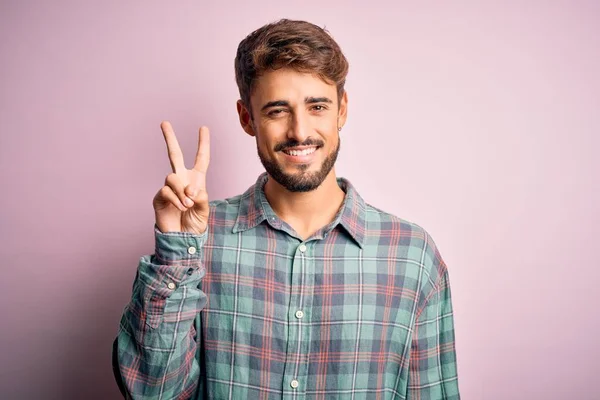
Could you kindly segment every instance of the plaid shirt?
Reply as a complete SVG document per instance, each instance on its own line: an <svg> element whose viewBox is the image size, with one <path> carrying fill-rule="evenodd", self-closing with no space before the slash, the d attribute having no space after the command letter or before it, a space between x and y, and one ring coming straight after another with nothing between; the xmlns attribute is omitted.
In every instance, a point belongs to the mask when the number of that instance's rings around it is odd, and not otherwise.
<svg viewBox="0 0 600 400"><path fill-rule="evenodd" d="M186 233L161 233L155 228L156 247L154 255L141 257L131 299L123 314L115 350L118 370L133 399L332 399L459 399L452 308L447 268L430 235L417 225L381 211L365 203L347 179L338 178L338 184L347 193L335 220L303 241L293 228L275 214L263 192L267 176L264 172L244 194L212 203L208 230L201 235Z"/></svg>

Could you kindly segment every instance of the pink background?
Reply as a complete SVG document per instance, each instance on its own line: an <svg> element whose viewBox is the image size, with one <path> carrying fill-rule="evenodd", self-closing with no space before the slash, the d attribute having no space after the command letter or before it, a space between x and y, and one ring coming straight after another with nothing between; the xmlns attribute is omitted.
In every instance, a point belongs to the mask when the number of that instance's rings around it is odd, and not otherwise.
<svg viewBox="0 0 600 400"><path fill-rule="evenodd" d="M351 64L347 87L350 103L337 173L350 179L369 203L423 226L431 233L449 266L454 300L460 383L463 399L600 399L597 378L600 368L599 262L598 257L599 221L600 3L594 1L532 2L393 2L304 1L300 2L246 1L226 2L103 1L3 1L0 6L0 130L0 196L1 316L0 398L97 399L118 398L110 367L111 346L122 309L127 302L139 257L153 251L151 199L170 170L159 125L164 118L172 122L189 161L194 155L199 125L208 124L212 133L212 162L209 174L209 193L213 199L236 195L251 185L262 170L253 141L238 126L233 61L239 40L259 26L282 17L305 19L328 28L344 50Z"/></svg>

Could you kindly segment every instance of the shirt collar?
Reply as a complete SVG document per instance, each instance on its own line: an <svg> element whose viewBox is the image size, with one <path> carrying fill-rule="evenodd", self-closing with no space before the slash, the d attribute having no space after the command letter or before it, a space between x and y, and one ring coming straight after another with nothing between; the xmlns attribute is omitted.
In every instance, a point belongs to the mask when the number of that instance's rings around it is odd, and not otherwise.
<svg viewBox="0 0 600 400"><path fill-rule="evenodd" d="M232 231L234 233L251 229L265 221L275 228L280 230L282 222L277 216L268 202L264 193L264 186L267 182L268 176L264 171L258 178L255 184L246 190L241 197L238 215ZM327 231L335 228L338 224L343 226L344 228L362 249L364 243L366 230L365 223L365 203L354 187L346 178L338 177L337 182L341 189L346 193L341 208L333 222L326 229Z"/></svg>

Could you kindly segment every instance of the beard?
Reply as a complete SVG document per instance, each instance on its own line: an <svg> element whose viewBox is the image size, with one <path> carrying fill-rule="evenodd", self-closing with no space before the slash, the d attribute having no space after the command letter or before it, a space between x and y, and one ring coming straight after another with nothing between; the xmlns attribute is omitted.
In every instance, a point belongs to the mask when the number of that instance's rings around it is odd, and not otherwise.
<svg viewBox="0 0 600 400"><path fill-rule="evenodd" d="M257 143L258 156L266 171L275 181L291 192L308 192L313 190L320 186L327 176L335 164L340 148L340 139L338 135L338 141L337 145L326 157L318 171L312 172L307 171L311 164L299 164L296 168L300 171L292 174L285 173L282 168L276 161L268 159L266 155L262 153ZM301 144L295 141L288 142L277 145L274 149L277 151L302 145L304 146L317 145L317 149L322 148L323 144L319 142L309 139Z"/></svg>

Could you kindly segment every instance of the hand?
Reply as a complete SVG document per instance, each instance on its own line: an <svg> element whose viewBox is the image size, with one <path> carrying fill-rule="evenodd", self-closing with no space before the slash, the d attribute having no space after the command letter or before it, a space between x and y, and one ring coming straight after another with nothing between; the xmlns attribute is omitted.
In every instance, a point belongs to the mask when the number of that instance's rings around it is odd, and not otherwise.
<svg viewBox="0 0 600 400"><path fill-rule="evenodd" d="M209 131L207 127L201 127L199 131L199 143L194 167L190 170L186 169L182 152L170 123L163 120L161 127L168 150L169 158L173 172L166 177L165 184L158 192L152 201L155 212L156 223L160 232L188 232L200 234L206 230L209 216L209 203L206 188L206 174L210 158L210 142Z"/></svg>

